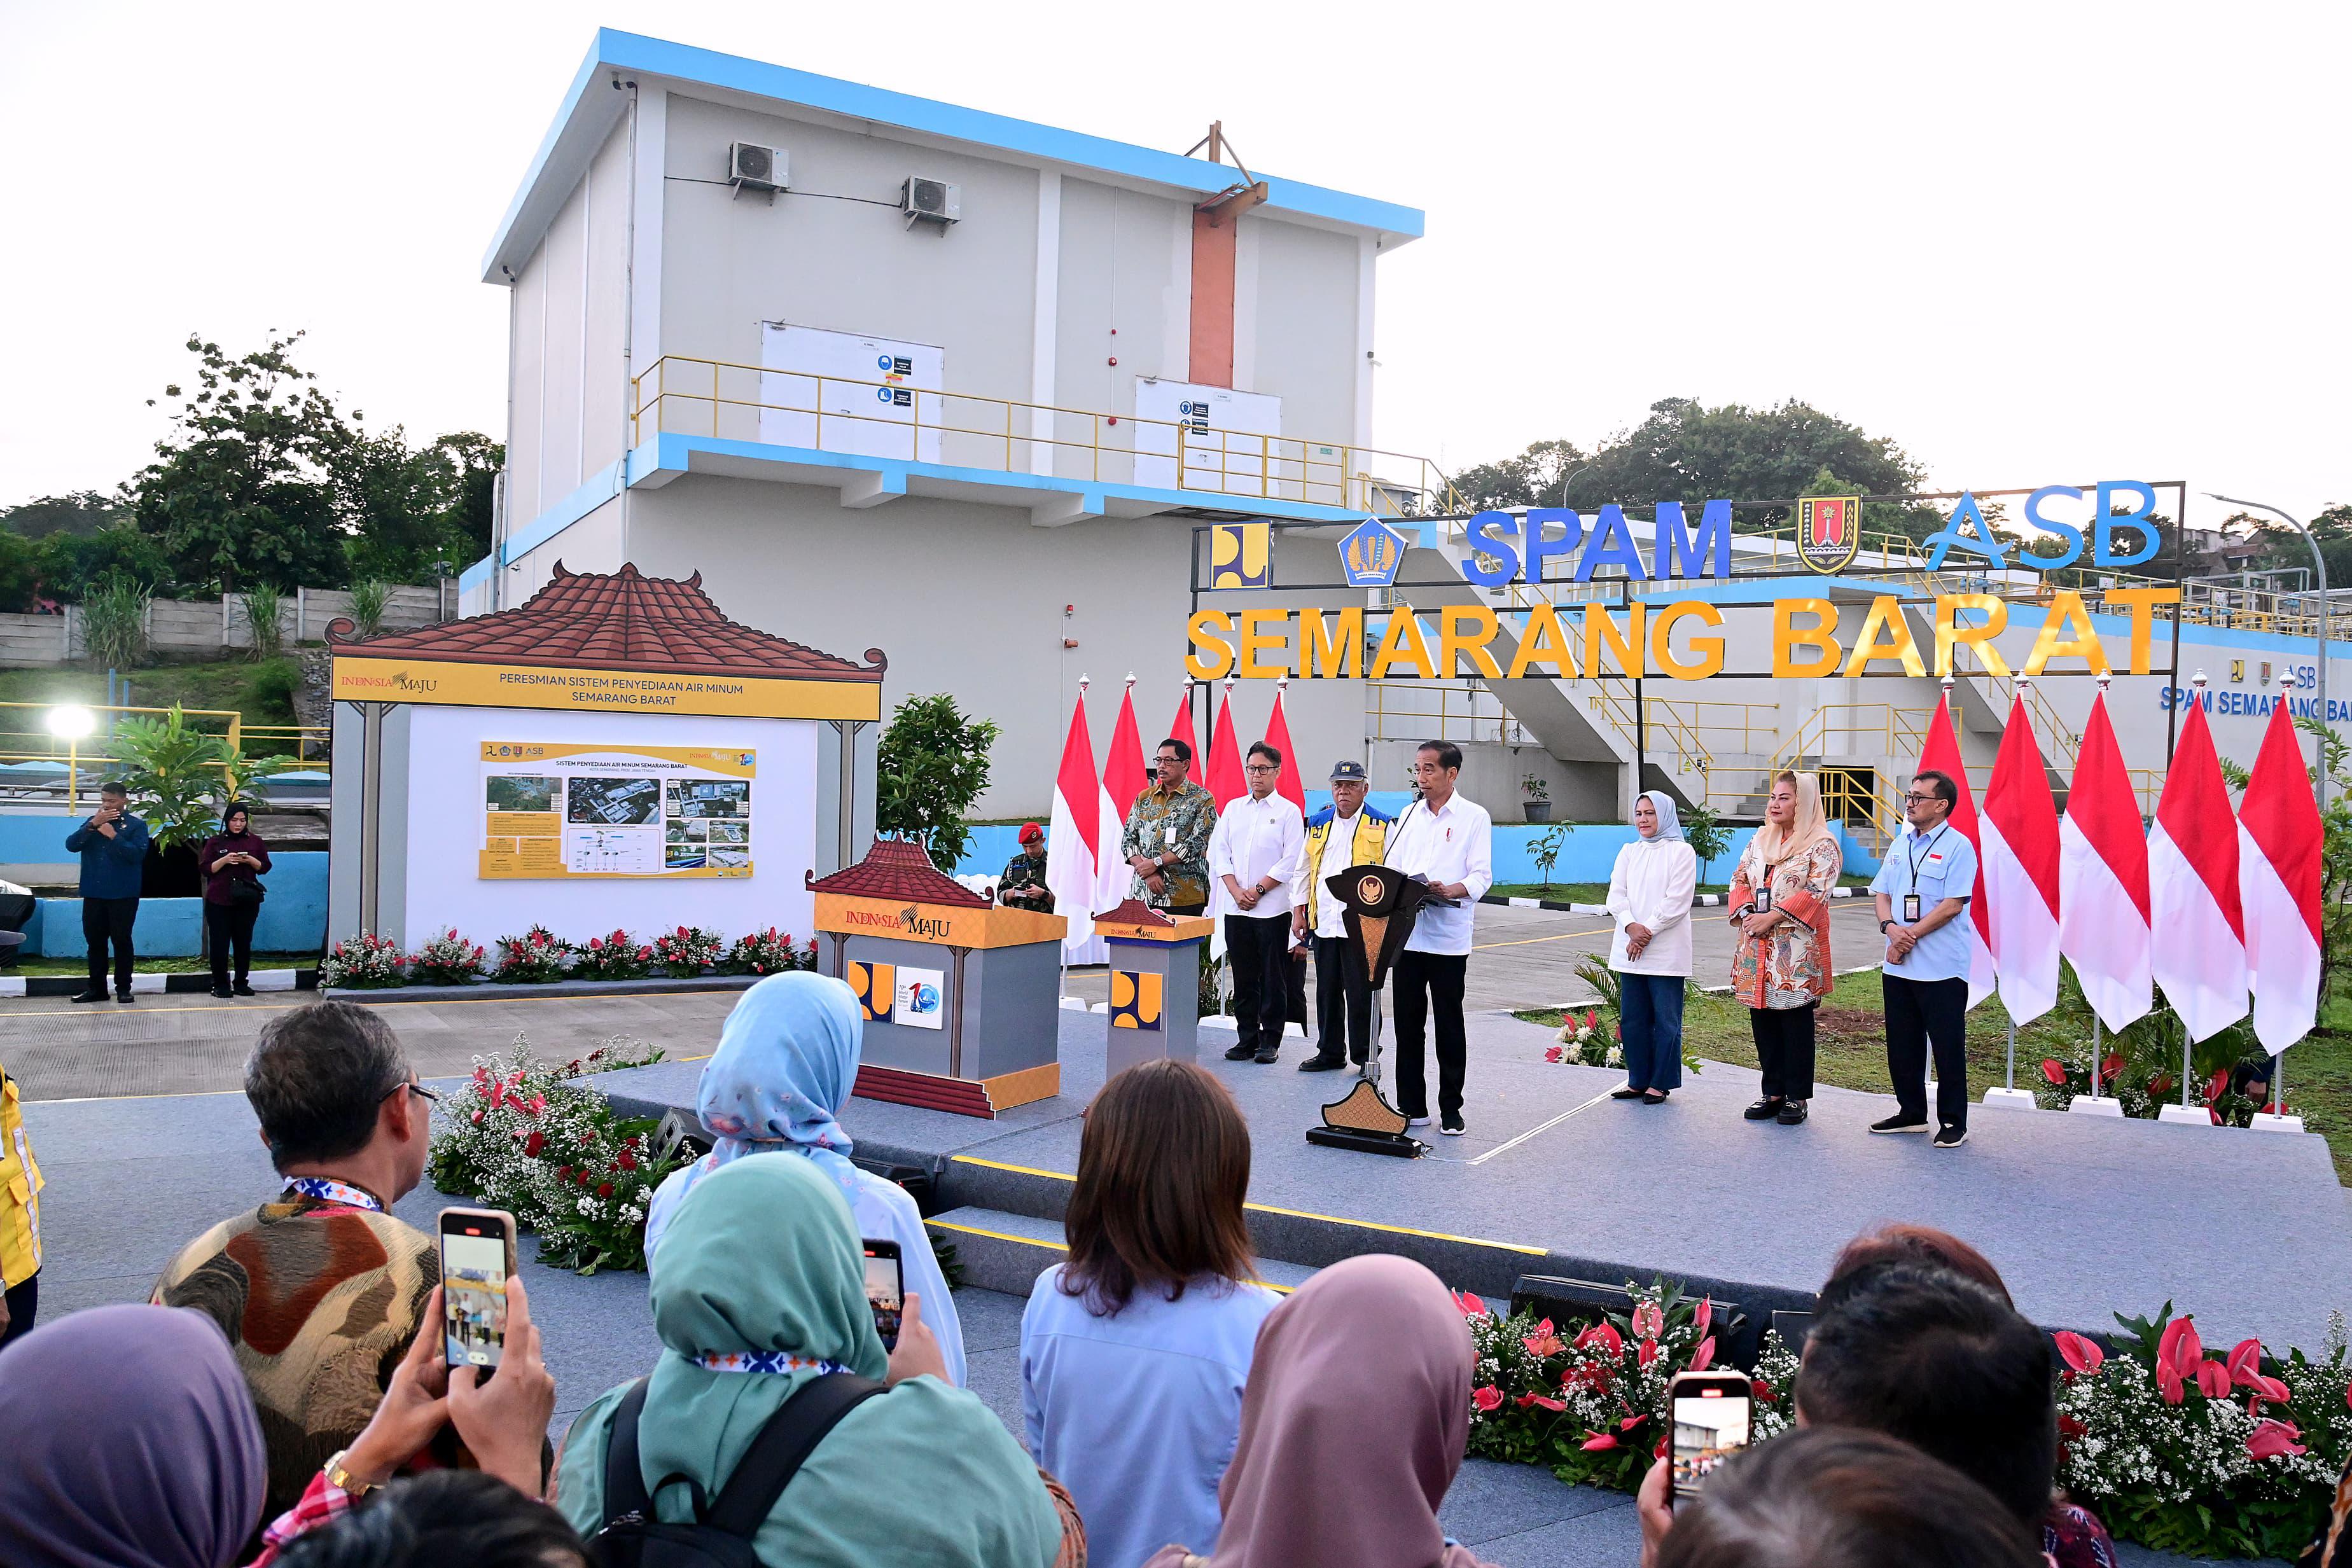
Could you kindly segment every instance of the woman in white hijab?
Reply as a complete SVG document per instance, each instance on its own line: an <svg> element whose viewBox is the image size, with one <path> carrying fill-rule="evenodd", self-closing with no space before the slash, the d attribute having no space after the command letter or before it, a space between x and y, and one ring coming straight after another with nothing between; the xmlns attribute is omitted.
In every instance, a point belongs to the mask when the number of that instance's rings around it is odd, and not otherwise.
<svg viewBox="0 0 2352 1568"><path fill-rule="evenodd" d="M1675 801L1660 790L1638 795L1632 816L1638 838L1620 850L1612 870L1605 908L1616 923L1609 966L1618 977L1621 1044L1629 1081L1612 1098L1660 1105L1681 1082L1683 1001L1693 964L1689 915L1696 885L1697 857L1683 835Z"/></svg>

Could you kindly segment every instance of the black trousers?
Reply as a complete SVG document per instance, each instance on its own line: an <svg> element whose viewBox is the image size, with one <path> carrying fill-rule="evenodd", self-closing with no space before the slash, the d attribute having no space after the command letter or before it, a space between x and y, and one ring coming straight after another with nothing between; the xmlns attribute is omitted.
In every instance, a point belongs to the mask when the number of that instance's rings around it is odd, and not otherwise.
<svg viewBox="0 0 2352 1568"><path fill-rule="evenodd" d="M0 1330L0 1348L4 1348L13 1341L30 1332L34 1328L37 1301L37 1272L16 1286L7 1290L4 1295L9 1320L5 1330Z"/></svg>
<svg viewBox="0 0 2352 1568"><path fill-rule="evenodd" d="M1812 1096L1816 1053L1815 1024L1818 1001L1801 1008L1777 1009L1750 1008L1751 1029L1762 1071L1761 1093L1768 1099L1810 1100Z"/></svg>
<svg viewBox="0 0 2352 1568"><path fill-rule="evenodd" d="M1291 925L1287 910L1279 916L1262 918L1229 912L1223 919L1237 1030L1237 1043L1263 1052L1279 1050L1287 1019L1290 965L1287 955Z"/></svg>
<svg viewBox="0 0 2352 1568"><path fill-rule="evenodd" d="M1371 995L1361 945L1346 937L1329 938L1318 936L1313 938L1318 1025L1318 1054L1327 1059L1344 1058L1360 1066L1366 1061L1370 1047Z"/></svg>
<svg viewBox="0 0 2352 1568"><path fill-rule="evenodd" d="M1430 954L1407 950L1398 956L1391 968L1391 988L1396 1027L1397 1107L1412 1118L1429 1114L1424 1071L1423 1032L1433 1012L1439 1082L1438 1109L1441 1115L1459 1115L1466 1070L1466 1037L1463 1009L1467 956Z"/></svg>
<svg viewBox="0 0 2352 1568"><path fill-rule="evenodd" d="M212 977L215 989L229 988L232 954L235 983L243 985L248 981L253 933L260 908L258 904L222 904L206 902L204 906Z"/></svg>
<svg viewBox="0 0 2352 1568"><path fill-rule="evenodd" d="M1889 1070L1899 1108L1907 1122L1926 1120L1925 1075L1928 1051L1932 1048L1937 1082L1937 1121L1946 1128L1966 1129L1969 1101L1964 1033L1968 985L1966 977L1920 981L1885 974L1882 979Z"/></svg>
<svg viewBox="0 0 2352 1568"><path fill-rule="evenodd" d="M102 993L107 988L108 946L112 944L114 988L119 994L131 991L133 963L132 935L140 898L82 899L82 925L88 949L89 987Z"/></svg>

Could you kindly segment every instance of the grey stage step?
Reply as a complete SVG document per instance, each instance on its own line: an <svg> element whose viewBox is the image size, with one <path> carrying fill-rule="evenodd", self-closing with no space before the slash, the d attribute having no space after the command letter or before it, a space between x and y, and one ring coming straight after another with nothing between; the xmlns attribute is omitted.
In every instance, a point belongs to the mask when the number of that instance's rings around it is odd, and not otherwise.
<svg viewBox="0 0 2352 1568"><path fill-rule="evenodd" d="M1062 1222L969 1205L935 1215L925 1222L954 1245L966 1285L1026 1298L1039 1273L1061 1260L1066 1248ZM1303 1284L1315 1270L1264 1258L1258 1261L1257 1280L1285 1293Z"/></svg>

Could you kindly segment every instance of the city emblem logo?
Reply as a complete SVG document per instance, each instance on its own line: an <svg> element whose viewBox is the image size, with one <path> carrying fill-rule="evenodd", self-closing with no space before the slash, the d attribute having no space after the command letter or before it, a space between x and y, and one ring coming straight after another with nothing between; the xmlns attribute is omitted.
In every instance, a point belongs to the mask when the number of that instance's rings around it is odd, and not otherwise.
<svg viewBox="0 0 2352 1568"><path fill-rule="evenodd" d="M1368 518L1341 540L1339 547L1345 579L1350 587L1384 589L1392 586L1406 547L1403 537L1377 518Z"/></svg>
<svg viewBox="0 0 2352 1568"><path fill-rule="evenodd" d="M1822 575L1833 575L1846 569L1859 549L1860 497L1808 497L1798 501L1796 541L1799 557L1806 567Z"/></svg>
<svg viewBox="0 0 2352 1568"><path fill-rule="evenodd" d="M1271 567L1271 523L1262 521L1213 524L1210 529L1209 591L1269 588Z"/></svg>

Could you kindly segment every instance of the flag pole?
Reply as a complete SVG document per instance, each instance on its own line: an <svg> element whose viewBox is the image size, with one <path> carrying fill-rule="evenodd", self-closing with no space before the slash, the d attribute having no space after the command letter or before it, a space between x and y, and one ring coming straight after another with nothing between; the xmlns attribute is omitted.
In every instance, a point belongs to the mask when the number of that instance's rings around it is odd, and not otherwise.
<svg viewBox="0 0 2352 1568"><path fill-rule="evenodd" d="M2190 1108L2190 1082L2193 1076L2193 1045L2186 1018L2180 1018L2183 1036L2182 1047L2183 1061L2180 1088L2180 1103L2185 1111ZM2207 674L2200 667L2193 678L2192 704L2201 708L2208 682ZM2175 1015L2179 1017L2176 1007Z"/></svg>

